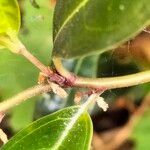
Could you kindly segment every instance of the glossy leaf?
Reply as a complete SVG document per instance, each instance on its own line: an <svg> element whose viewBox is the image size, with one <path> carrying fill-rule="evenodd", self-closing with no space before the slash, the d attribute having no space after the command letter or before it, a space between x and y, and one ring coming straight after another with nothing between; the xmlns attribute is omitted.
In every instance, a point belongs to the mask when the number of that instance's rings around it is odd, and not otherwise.
<svg viewBox="0 0 150 150"><path fill-rule="evenodd" d="M18 31L20 27L20 13L18 5L17 0L0 0L0 19L1 17L0 24L0 35L5 35L9 30L13 30L17 32L18 32Z"/></svg>
<svg viewBox="0 0 150 150"><path fill-rule="evenodd" d="M137 34L146 26L150 23L150 5L149 0L141 0L143 1L135 0L68 0L70 1L64 0L59 0L56 5L54 19L54 29L53 33L54 43L53 56L57 57L66 58L70 58L85 55L90 55L96 53L100 53L104 51L109 50L116 47L130 38L135 36Z"/></svg>
<svg viewBox="0 0 150 150"><path fill-rule="evenodd" d="M90 118L88 114L88 113L82 111L82 114L80 107L71 107L62 110L50 115L43 118L31 124L30 126L23 130L11 139L7 144L2 147L2 150L28 150L26 149L35 150L54 150L58 149L63 150L69 149L67 150L86 150L90 149L91 140L92 132L92 126Z"/></svg>

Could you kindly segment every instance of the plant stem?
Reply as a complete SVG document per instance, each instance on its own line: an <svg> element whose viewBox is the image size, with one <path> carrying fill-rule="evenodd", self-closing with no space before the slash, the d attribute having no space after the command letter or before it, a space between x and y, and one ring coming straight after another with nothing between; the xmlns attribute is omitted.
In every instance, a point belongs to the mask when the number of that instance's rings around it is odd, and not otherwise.
<svg viewBox="0 0 150 150"><path fill-rule="evenodd" d="M60 75L61 75L67 79L71 79L74 75L74 74L65 69L60 58L58 58L54 57L53 60L54 66L55 64L56 69Z"/></svg>
<svg viewBox="0 0 150 150"><path fill-rule="evenodd" d="M41 72L45 74L45 76L51 76L53 73L53 71L49 68L46 66L34 56L29 52L21 42L17 39L15 43L17 45L18 45L19 52L17 53L22 55L33 64L35 65L33 66L36 66Z"/></svg>
<svg viewBox="0 0 150 150"><path fill-rule="evenodd" d="M82 87L86 87L97 88L106 87L104 88L111 89L120 88L132 86L138 85L144 83L150 82L150 69L149 71L145 71L138 73L137 73L130 75L122 76L118 77L104 78L96 78L92 79L90 78L86 78L78 77L75 82L74 84L79 87L79 86Z"/></svg>
<svg viewBox="0 0 150 150"><path fill-rule="evenodd" d="M20 93L13 97L6 100L1 103L0 104L0 112L4 112L13 107L19 104L28 99L33 97L34 96L38 95L45 92L49 92L51 89L51 85L38 85L33 87L32 87Z"/></svg>
<svg viewBox="0 0 150 150"><path fill-rule="evenodd" d="M79 87L83 87L99 89L103 88L110 89L121 88L126 87L133 86L144 83L150 82L150 70L146 71L145 71L129 75L122 76L118 77L98 78L87 78L76 76L74 81L73 86ZM66 78L70 80L71 78L75 76L63 67L62 63L60 58L54 58L53 60L56 68L59 73Z"/></svg>
<svg viewBox="0 0 150 150"><path fill-rule="evenodd" d="M22 55L33 64L43 73L47 76L49 76L53 74L53 72L47 67L43 64L35 57L28 51L27 51L25 47L20 50L20 54Z"/></svg>
<svg viewBox="0 0 150 150"><path fill-rule="evenodd" d="M34 56L29 52L26 48L17 37L16 34L11 34L11 36L9 37L2 37L1 40L2 40L1 43L2 44L6 47L11 51L16 54L18 54L22 55L33 64L43 73L46 75L44 76L51 76L53 73L53 71L49 68L46 66Z"/></svg>

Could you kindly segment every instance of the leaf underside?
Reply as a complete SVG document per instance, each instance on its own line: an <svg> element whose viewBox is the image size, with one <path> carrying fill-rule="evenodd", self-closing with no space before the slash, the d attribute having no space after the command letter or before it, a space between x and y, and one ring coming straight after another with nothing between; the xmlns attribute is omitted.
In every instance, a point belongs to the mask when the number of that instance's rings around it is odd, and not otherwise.
<svg viewBox="0 0 150 150"><path fill-rule="evenodd" d="M91 138L92 134L92 124L89 116L87 112L83 113L77 117L77 119L73 124L71 123L76 115L77 115L80 109L80 107L69 107L71 108L66 108L62 110L50 115L43 118L31 124L30 126L23 130L11 139L7 144L2 147L2 150L28 150L26 149L35 150L64 150L68 149L77 150L88 150L90 147Z"/></svg>
<svg viewBox="0 0 150 150"><path fill-rule="evenodd" d="M54 57L69 58L82 56L89 55L97 53L101 53L107 50L113 49L114 48L133 37L137 34L146 26L150 23L150 5L149 0L141 0L143 1L135 0L76 0L59 0L56 5L54 17L54 23L53 38L54 42L53 55Z"/></svg>

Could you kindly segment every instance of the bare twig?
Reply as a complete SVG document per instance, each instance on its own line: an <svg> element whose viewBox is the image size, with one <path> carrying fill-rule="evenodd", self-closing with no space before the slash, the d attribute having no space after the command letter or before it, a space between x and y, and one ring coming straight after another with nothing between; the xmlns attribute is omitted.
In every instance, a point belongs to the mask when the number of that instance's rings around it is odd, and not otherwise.
<svg viewBox="0 0 150 150"><path fill-rule="evenodd" d="M6 100L1 103L0 104L0 112L4 112L13 107L19 104L28 99L33 97L34 96L38 95L42 93L51 91L51 85L39 85L32 87L22 92L11 98Z"/></svg>

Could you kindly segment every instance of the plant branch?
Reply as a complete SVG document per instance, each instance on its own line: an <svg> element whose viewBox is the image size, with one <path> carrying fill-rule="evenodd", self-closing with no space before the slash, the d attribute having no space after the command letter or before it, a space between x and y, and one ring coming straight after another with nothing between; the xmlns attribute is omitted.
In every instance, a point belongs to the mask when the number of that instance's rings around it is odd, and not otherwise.
<svg viewBox="0 0 150 150"><path fill-rule="evenodd" d="M42 93L51 91L51 85L39 85L32 87L20 93L13 97L6 100L1 103L0 104L0 112L4 112L13 107L19 104L28 99L33 97L34 96L38 95Z"/></svg>
<svg viewBox="0 0 150 150"><path fill-rule="evenodd" d="M11 33L11 35L10 36L2 37L1 38L1 44L8 48L9 50L16 54L18 54L22 55L33 64L43 73L46 75L44 76L52 76L53 72L51 69L46 66L34 56L29 52L26 48L17 37L16 34Z"/></svg>
<svg viewBox="0 0 150 150"><path fill-rule="evenodd" d="M126 87L133 86L145 83L150 82L150 69L149 71L145 71L138 73L137 73L130 75L122 76L118 77L102 78L88 78L78 77L75 82L75 86L85 87L98 88L105 87L106 89L110 89L121 88Z"/></svg>
<svg viewBox="0 0 150 150"><path fill-rule="evenodd" d="M58 58L54 57L53 60L54 66L55 64L56 69L60 75L61 75L67 79L69 79L69 80L74 76L76 76L74 74L70 72L65 68L64 67L62 63L62 62L61 58Z"/></svg>
<svg viewBox="0 0 150 150"><path fill-rule="evenodd" d="M66 79L71 80L73 77L74 79L74 83L71 84L74 86L79 87L83 87L99 89L103 88L110 89L121 88L126 87L133 86L144 83L150 82L150 70L137 73L129 75L122 76L118 77L98 78L87 78L76 76L64 68L64 66L63 66L60 58L54 58L53 61L56 68L59 73L60 74L66 78Z"/></svg>
<svg viewBox="0 0 150 150"><path fill-rule="evenodd" d="M41 72L45 74L45 76L51 76L53 73L53 71L49 68L46 66L34 56L28 51L22 43L18 40L19 45L18 43L19 49L18 47L19 51L19 52L17 53L22 55L33 64L35 65L33 66L36 66Z"/></svg>
<svg viewBox="0 0 150 150"><path fill-rule="evenodd" d="M143 83L150 82L150 70L130 75L118 77L106 78L86 78L77 76L67 70L63 67L62 62L60 58L54 58L53 61L57 71L56 73L51 69L46 66L42 63L28 51L25 47L16 36L16 35L12 36L9 36L12 38L4 37L3 37L2 41L1 41L4 46L10 49L13 53L20 54L22 55L39 69L40 69L43 74L44 72L44 76L48 77L49 81L57 83L59 86L64 87L75 87L90 88L97 89L101 91L108 89L120 88L125 87L136 85ZM0 104L0 112L3 112L16 105L19 104L25 100L43 92L48 92L51 88L51 84L49 85L41 85L28 89L21 93L1 103Z"/></svg>
<svg viewBox="0 0 150 150"><path fill-rule="evenodd" d="M47 76L51 76L53 74L52 70L51 70L43 64L35 57L28 51L27 51L25 47L20 50L20 54L21 54L28 60L33 64L43 73Z"/></svg>

